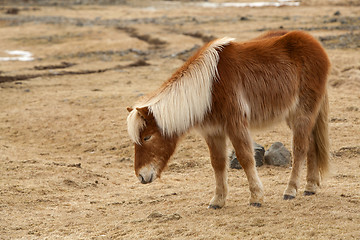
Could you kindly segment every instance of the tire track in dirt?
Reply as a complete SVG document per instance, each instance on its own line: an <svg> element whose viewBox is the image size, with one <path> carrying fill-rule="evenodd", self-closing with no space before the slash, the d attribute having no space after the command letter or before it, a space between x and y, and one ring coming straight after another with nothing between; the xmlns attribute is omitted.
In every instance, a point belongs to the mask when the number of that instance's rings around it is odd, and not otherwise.
<svg viewBox="0 0 360 240"><path fill-rule="evenodd" d="M37 66L34 67L35 70L41 70L58 69L62 69L70 67L76 65L75 63L63 62L59 63L61 64L53 65Z"/></svg>
<svg viewBox="0 0 360 240"><path fill-rule="evenodd" d="M8 75L0 76L0 83L27 80L34 78L41 77L63 76L66 75L80 75L87 74L102 73L107 71L116 70L127 68L137 67L144 66L149 66L150 64L143 60L139 60L135 62L124 66L119 65L114 67L108 68L99 69L91 70L68 71L53 72L49 73L29 74L18 75L10 76ZM54 69L58 68L61 64L58 65L38 66L37 65L38 70L50 69Z"/></svg>
<svg viewBox="0 0 360 240"><path fill-rule="evenodd" d="M148 34L139 34L137 30L135 28L127 27L120 27L120 26L116 29L126 32L130 37L135 38L136 38L147 43L153 48L157 49L162 48L168 43L158 38L155 38Z"/></svg>
<svg viewBox="0 0 360 240"><path fill-rule="evenodd" d="M200 39L205 43L207 43L215 39L216 39L216 37L212 35L204 35L203 33L199 32L186 32L182 33L183 35L192 37Z"/></svg>
<svg viewBox="0 0 360 240"><path fill-rule="evenodd" d="M78 58L90 57L107 56L118 56L122 57L127 55L132 54L136 55L138 57L143 57L151 54L150 53L150 52L137 49L133 48L129 48L129 49L118 51L111 50L101 51L95 51L83 52L83 51L70 54L66 55L58 56L55 58L59 59Z"/></svg>
<svg viewBox="0 0 360 240"><path fill-rule="evenodd" d="M182 24L188 22L205 23L210 20L205 19L202 21L187 16L181 17L146 17L142 18L122 19L101 19L97 18L93 19L81 18L75 18L60 16L27 16L9 15L7 16L1 16L0 21L4 22L11 26L18 26L30 23L34 23L39 24L39 23L50 24L59 25L57 24L66 25L72 25L80 27L85 26L103 26L110 27L127 26L137 24L147 24L156 25L173 26L180 23Z"/></svg>

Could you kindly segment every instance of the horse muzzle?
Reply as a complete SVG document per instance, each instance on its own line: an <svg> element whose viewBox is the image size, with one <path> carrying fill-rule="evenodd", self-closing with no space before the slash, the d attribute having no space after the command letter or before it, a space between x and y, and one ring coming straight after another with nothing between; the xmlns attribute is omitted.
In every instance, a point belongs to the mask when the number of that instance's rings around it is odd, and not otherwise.
<svg viewBox="0 0 360 240"><path fill-rule="evenodd" d="M151 166L147 166L142 168L141 168L138 174L138 178L142 184L147 184L153 182L157 177L157 173L153 167Z"/></svg>
<svg viewBox="0 0 360 240"><path fill-rule="evenodd" d="M151 177L145 177L145 179L140 173L138 177L140 181L142 184L147 184L152 182L154 177L153 177L154 175L149 176Z"/></svg>

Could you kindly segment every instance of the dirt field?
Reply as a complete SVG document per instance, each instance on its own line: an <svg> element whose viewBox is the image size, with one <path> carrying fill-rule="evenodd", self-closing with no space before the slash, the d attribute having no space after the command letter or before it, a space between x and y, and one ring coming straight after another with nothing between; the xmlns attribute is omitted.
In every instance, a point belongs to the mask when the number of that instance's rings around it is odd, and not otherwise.
<svg viewBox="0 0 360 240"><path fill-rule="evenodd" d="M0 58L11 57L5 50L22 50L32 53L33 61L0 61L0 239L360 239L360 3L356 1L302 0L299 6L246 8L232 7L207 8L194 1L118 1L119 5L57 5L52 1L47 5L27 5L20 2L15 6L4 0L0 7ZM261 166L258 170L265 189L265 202L261 208L248 206L249 192L246 178L243 170L229 170L229 194L226 206L219 210L206 209L216 187L206 144L194 131L184 138L161 179L147 185L140 184L133 171L134 150L126 129L127 107L132 105L138 97L155 89L165 80L204 42L217 37L229 36L243 42L268 30L281 28L306 30L319 39L325 47L332 62L332 69L329 79L331 152L332 156L332 174L324 180L317 196L303 196L305 173L298 197L290 202L281 199L291 169L287 167ZM291 134L284 123L273 128L253 133L254 140L267 148L276 141L282 141L287 148L291 149Z"/></svg>

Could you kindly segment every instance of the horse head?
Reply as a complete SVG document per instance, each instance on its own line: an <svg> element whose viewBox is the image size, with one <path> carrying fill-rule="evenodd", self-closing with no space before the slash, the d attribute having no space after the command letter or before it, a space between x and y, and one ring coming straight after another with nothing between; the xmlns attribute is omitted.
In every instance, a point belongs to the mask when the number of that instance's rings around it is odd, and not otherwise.
<svg viewBox="0 0 360 240"><path fill-rule="evenodd" d="M153 182L156 178L160 177L161 173L175 150L178 138L177 136L167 136L162 133L153 115L147 106L135 109L129 108L127 109L130 113L127 120L128 122L128 132L134 142L135 148L135 160L134 165L135 169L135 173L141 183L145 184Z"/></svg>

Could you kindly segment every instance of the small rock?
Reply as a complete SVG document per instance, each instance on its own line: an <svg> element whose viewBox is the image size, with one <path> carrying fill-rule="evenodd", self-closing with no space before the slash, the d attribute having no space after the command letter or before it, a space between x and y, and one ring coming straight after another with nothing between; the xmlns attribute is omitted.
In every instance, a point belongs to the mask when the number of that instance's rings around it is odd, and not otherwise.
<svg viewBox="0 0 360 240"><path fill-rule="evenodd" d="M285 146L280 142L275 142L265 153L264 157L265 163L269 165L280 166L286 166L290 164L291 160L291 154L289 150L285 148Z"/></svg>
<svg viewBox="0 0 360 240"><path fill-rule="evenodd" d="M81 163L76 163L78 164L70 164L66 166L69 167L81 168Z"/></svg>
<svg viewBox="0 0 360 240"><path fill-rule="evenodd" d="M264 147L254 142L253 144L254 152L254 157L256 162L256 166L258 167L263 165L264 161L264 157L265 151ZM234 151L232 151L232 153L230 157L230 168L235 169L242 169L242 168L238 160Z"/></svg>
<svg viewBox="0 0 360 240"><path fill-rule="evenodd" d="M156 212L151 213L148 217L149 219L153 219L160 218L164 216L163 214Z"/></svg>
<svg viewBox="0 0 360 240"><path fill-rule="evenodd" d="M232 151L230 158L230 168L233 169L242 169L242 168L236 156L235 151Z"/></svg>
<svg viewBox="0 0 360 240"><path fill-rule="evenodd" d="M16 15L18 14L20 10L17 8L10 8L8 9L7 10L5 13L7 14Z"/></svg>
<svg viewBox="0 0 360 240"><path fill-rule="evenodd" d="M330 23L333 23L338 21L338 19L336 18L331 18L327 21Z"/></svg>
<svg viewBox="0 0 360 240"><path fill-rule="evenodd" d="M152 212L147 218L148 221L152 221L154 220L160 223L165 222L177 220L180 220L182 218L179 214L175 213L171 215L165 215L158 212Z"/></svg>
<svg viewBox="0 0 360 240"><path fill-rule="evenodd" d="M341 12L340 11L336 11L334 14L334 16L340 16L341 14Z"/></svg>
<svg viewBox="0 0 360 240"><path fill-rule="evenodd" d="M254 157L256 162L256 166L258 167L263 165L264 164L264 160L265 148L262 146L256 143L253 144L254 148Z"/></svg>
<svg viewBox="0 0 360 240"><path fill-rule="evenodd" d="M354 106L350 106L352 107L347 107L346 110L349 111L359 111L359 108Z"/></svg>
<svg viewBox="0 0 360 240"><path fill-rule="evenodd" d="M72 187L79 187L79 186L75 181L68 179L66 179L62 182L66 185Z"/></svg>
<svg viewBox="0 0 360 240"><path fill-rule="evenodd" d="M175 213L173 214L169 216L168 215L168 220L177 220L181 219L181 216L179 214Z"/></svg>

